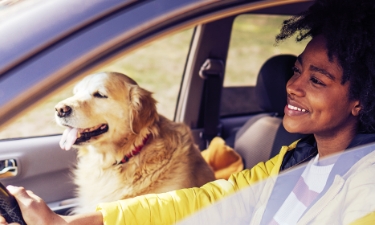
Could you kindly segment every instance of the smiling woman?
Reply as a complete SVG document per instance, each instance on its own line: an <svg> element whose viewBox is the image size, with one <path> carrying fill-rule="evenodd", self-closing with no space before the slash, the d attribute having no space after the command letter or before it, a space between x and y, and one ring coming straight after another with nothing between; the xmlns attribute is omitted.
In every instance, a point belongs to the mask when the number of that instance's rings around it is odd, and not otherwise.
<svg viewBox="0 0 375 225"><path fill-rule="evenodd" d="M349 98L349 92L350 82L342 83L343 77L343 71L335 56L332 61L328 58L326 46L326 40L324 36L316 36L307 46L303 53L299 56L294 68L294 76L287 82L288 104L285 108L285 115L283 120L283 124L286 130L293 133L314 133L317 140L321 139L329 141L329 145L334 146L334 150L328 152L321 151L321 156L333 153L346 147L357 131L359 112L361 108L359 100Z"/></svg>
<svg viewBox="0 0 375 225"><path fill-rule="evenodd" d="M48 55L57 55L68 62L75 59L72 55L57 54L66 51L65 44L70 49L86 46L86 42L109 36L99 31L108 23L108 32L141 18L160 12L159 22L164 18L172 19L161 23L147 23L149 30L141 30L144 26L136 26L136 35L122 36L108 48L82 50L76 58L82 63L87 58L91 60L81 67L67 68L58 74L64 78L78 76L117 54L123 50L129 50L166 32L196 23L196 27L187 60L182 67L184 71L177 104L176 121L185 123L196 139L194 143L208 144L212 133L225 138L239 130L247 129L248 121L252 122L264 117L280 120L286 114L284 124L288 131L306 133L304 137L288 145L280 144L262 124L251 134L258 134L261 129L265 135L245 144L258 144L251 153L264 153L264 142L278 145L279 153L275 156L261 161L251 168L232 174L229 179L216 180L201 186L194 184L194 188L186 188L165 193L143 195L128 199L118 200L128 186L118 189L120 194L106 198L112 193L112 183L104 179L99 184L94 176L108 172L107 168L117 168L126 174L130 166L137 171L124 180L140 181L140 186L147 188L166 183L147 170L155 180L149 183L142 182L144 175L137 172L142 162L153 163L157 158L168 162L171 157L159 157L158 153L166 149L163 145L154 155L143 151L148 142L150 147L161 146L153 142L158 134L175 134L178 129L173 127L162 132L148 131L147 125L139 132L133 127L156 117L145 113L139 116L135 126L118 127L118 117L129 119L130 115L117 115L111 123L106 118L119 110L104 105L114 97L104 90L93 89L84 95L95 101L92 122L80 123L85 117L80 115L80 121L61 119L73 137L69 142L76 142L79 132L108 125L108 132L92 137L86 142L77 143L80 149L79 155L92 152L112 151L114 146L128 146L127 151L109 156L95 154L79 162L78 168L93 165L79 175L77 185L84 187L78 194L85 200L83 206L90 210L98 203L96 196L105 196L97 206L99 212L81 215L62 216L52 213L40 198L22 188L9 188L20 202L35 203L30 206L21 204L24 215L29 224L52 224L78 221L83 224L138 224L174 224L242 189L241 197L214 209L211 213L200 214L192 224L242 224L349 224L375 211L374 149L375 137L375 86L374 53L375 40L371 34L375 34L374 17L374 0L346 0L286 1L270 0L264 1L228 0L196 1L183 10L169 14L159 11L190 1L156 0L151 1L134 1L130 8L122 8L82 32L76 32L69 38L49 49L39 57L51 63L60 61ZM238 46L234 54L229 54L232 27L242 28L257 25L260 30L267 30L267 26L259 20L255 23L248 21L247 26L234 26L233 22L241 14L281 13L285 15L301 12L305 11L278 25L284 27L277 39L283 40L296 33L298 41L305 40L309 43L303 51L293 52L300 55L294 66L294 75L285 86L288 71L292 73L289 63L282 69L271 62L270 78L266 82L275 86L268 91L273 94L280 83L287 97L273 98L284 107L284 111L260 109L253 97L254 86L247 87L246 92L228 102L230 106L251 102L258 111L235 111L220 118L216 117L220 107L210 107L211 101L220 100L222 78L225 70L225 79L237 70L226 69L228 57L241 56L232 60L234 66L249 65L259 57L257 53L269 50L256 44L252 50ZM45 164L68 164L59 158L54 160L45 155L63 151L54 151L59 135L37 139L38 145L31 146L33 139L1 141L0 147L12 152L11 144L21 143L15 151L21 158L23 168L30 168L29 162L40 165L37 171L22 170L33 174L23 179L37 184L36 179L55 178L61 168L53 165L50 173L44 168ZM158 170L160 174L168 175L176 171L176 179L170 180L172 185L179 179L184 181L202 174L201 170L188 172L187 176L180 176L185 170L177 171L177 165L169 171ZM49 65L36 57L16 71L22 77L29 74L21 72L36 70ZM29 160L34 153L24 154L31 148L48 149L39 155L45 160ZM169 73L161 81L151 69L149 84L166 83L168 88ZM336 152L351 152L353 147L369 144L364 151L353 151L355 158L344 154L337 157ZM120 112L129 112L126 107L133 105L123 93L117 102L125 108ZM129 131L127 136L107 142L100 137L114 138L125 130ZM256 32L241 36L250 43L258 36ZM45 185L52 184L60 188L61 179L50 179ZM216 148L232 151L222 139ZM132 66L143 69L143 61L131 61ZM129 159L129 152L144 157L134 164L136 157ZM237 79L249 75L246 70L238 70ZM285 69L285 80L278 80L279 71ZM152 13L139 13L144 6L149 6ZM230 85L243 85L239 79L235 82L223 82ZM106 110L101 117L94 111L101 108ZM41 197L47 202L58 201L54 198ZM170 145L181 142L172 136ZM175 162L180 163L187 156L179 156ZM88 52L96 52L95 56L85 58ZM210 93L212 80L217 89ZM40 139L50 141L46 148ZM249 56L242 55L243 50L249 50ZM142 76L137 82L143 87ZM121 17L130 12L135 12L128 17ZM195 169L197 164L187 163ZM116 20L129 17L133 20ZM127 86L130 94L132 85ZM75 0L54 0L63 2ZM53 71L60 69L61 63ZM59 200L66 198L60 194ZM326 161L329 155L335 156ZM245 187L254 187L251 191ZM103 3L114 2L102 0ZM124 72L132 77L132 73ZM256 183L262 186L252 186Z"/></svg>

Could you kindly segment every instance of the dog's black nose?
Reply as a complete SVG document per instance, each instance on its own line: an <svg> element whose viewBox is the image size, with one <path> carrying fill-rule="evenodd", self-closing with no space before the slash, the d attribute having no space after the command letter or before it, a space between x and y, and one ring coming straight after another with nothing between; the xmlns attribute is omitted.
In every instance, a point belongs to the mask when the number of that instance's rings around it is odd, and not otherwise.
<svg viewBox="0 0 375 225"><path fill-rule="evenodd" d="M56 106L55 110L56 110L58 117L60 117L60 118L69 116L71 114L72 110L69 106L65 105L60 105L62 106Z"/></svg>

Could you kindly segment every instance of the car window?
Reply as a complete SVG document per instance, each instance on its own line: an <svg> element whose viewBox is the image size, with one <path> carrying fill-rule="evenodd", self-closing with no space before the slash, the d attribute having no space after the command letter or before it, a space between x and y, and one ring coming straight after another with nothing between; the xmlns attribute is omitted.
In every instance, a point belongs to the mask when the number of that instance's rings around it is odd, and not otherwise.
<svg viewBox="0 0 375 225"><path fill-rule="evenodd" d="M119 57L114 61L97 70L97 72L106 71L114 71L123 73L134 79L140 86L154 93L154 98L158 101L157 106L159 113L173 120L184 68L193 32L192 28L178 32L153 41L137 49ZM54 106L60 101L72 95L73 84L34 107L11 123L6 126L0 128L0 139L19 138L57 134L62 133L63 128L57 126L54 120Z"/></svg>
<svg viewBox="0 0 375 225"><path fill-rule="evenodd" d="M221 115L240 114L250 113L259 111L259 108L252 96L253 87L255 86L258 73L263 63L272 56L280 54L292 54L297 55L301 53L306 43L296 43L294 38L291 38L286 41L276 45L275 40L275 36L279 33L282 22L290 16L253 14L245 14L239 16L234 20L227 60L224 82L224 87L222 99ZM233 99L236 99L236 104L233 104ZM246 98L243 97L245 94Z"/></svg>

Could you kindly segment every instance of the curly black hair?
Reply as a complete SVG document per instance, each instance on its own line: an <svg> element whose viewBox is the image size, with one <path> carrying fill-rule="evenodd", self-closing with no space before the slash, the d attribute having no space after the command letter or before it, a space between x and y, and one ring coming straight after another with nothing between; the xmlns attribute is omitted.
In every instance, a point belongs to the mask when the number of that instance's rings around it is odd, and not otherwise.
<svg viewBox="0 0 375 225"><path fill-rule="evenodd" d="M375 0L316 0L312 6L306 11L301 14L284 21L280 32L276 37L276 43L297 34L296 40L299 41L321 35L325 36L329 59L332 60L333 56L337 57L339 63L343 70L342 85L349 80L349 98L359 100L361 105L359 117L358 132L365 133L375 133Z"/></svg>

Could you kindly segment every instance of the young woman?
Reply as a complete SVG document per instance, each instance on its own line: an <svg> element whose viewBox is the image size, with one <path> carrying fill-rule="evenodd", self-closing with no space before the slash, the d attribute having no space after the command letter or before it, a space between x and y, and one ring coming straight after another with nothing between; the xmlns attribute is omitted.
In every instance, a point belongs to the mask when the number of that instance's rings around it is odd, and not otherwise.
<svg viewBox="0 0 375 225"><path fill-rule="evenodd" d="M240 198L236 201L225 203L227 208L240 209L236 211L211 211L193 222L222 221L238 218L248 224L325 224L333 223L344 224L355 222L369 221L374 218L365 214L375 211L375 181L372 177L375 172L375 152L370 149L356 153L356 157L339 157L323 164L322 158L342 152L346 149L375 141L375 48L375 4L373 0L317 0L305 13L285 21L281 32L276 39L280 41L298 32L298 41L308 38L312 38L297 60L293 69L295 74L288 82L286 88L288 96L283 125L290 132L312 134L288 146L283 146L279 154L270 160L231 176L229 180L218 180L207 184L200 188L185 189L157 195L148 195L99 205L96 213L72 216L58 216L51 211L39 197L18 187L8 187L19 203L27 224L173 224L193 214L199 210L239 190L253 185L254 183L306 162L307 166L302 169L292 171L293 176L266 181L262 187L245 193L257 198Z"/></svg>

